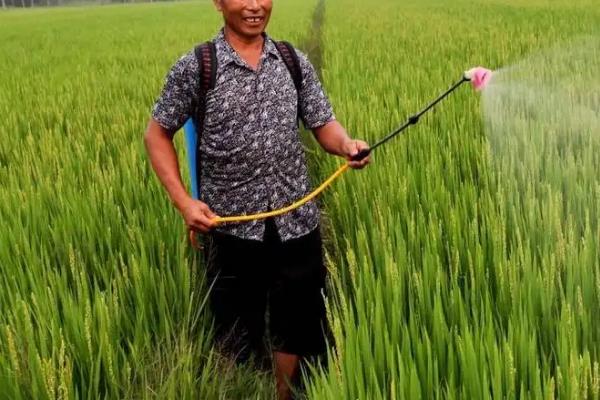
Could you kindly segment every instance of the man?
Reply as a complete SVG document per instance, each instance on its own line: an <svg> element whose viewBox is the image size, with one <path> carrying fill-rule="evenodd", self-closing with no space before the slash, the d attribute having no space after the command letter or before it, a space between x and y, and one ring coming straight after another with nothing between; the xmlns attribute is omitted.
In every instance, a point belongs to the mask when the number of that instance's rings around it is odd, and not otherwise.
<svg viewBox="0 0 600 400"><path fill-rule="evenodd" d="M296 374L300 357L324 353L325 349L324 333L326 322L323 295L326 274L322 254L318 207L312 201L282 216L244 223L216 225L212 219L217 216L248 214L281 208L303 197L311 191L303 148L298 135L297 116L313 132L319 144L328 152L348 159L369 146L364 142L350 139L342 126L338 123L313 67L303 53L297 51L303 79L298 91L280 53L265 31L272 9L272 0L214 0L217 10L223 14L224 27L215 38L217 68L215 88L206 93L204 125L200 128L200 200L192 199L182 183L172 137L190 116L194 115L201 83L197 62L193 50L179 59L168 74L162 93L155 105L145 136L145 144L154 170L190 229L208 234L207 273L212 285L210 303L215 318L217 339L224 349L245 360L262 350L265 327L265 311L269 310L269 330L274 349L273 355L279 399L287 399L290 395L288 384ZM350 161L351 168L362 168L370 161L367 157L360 161Z"/></svg>

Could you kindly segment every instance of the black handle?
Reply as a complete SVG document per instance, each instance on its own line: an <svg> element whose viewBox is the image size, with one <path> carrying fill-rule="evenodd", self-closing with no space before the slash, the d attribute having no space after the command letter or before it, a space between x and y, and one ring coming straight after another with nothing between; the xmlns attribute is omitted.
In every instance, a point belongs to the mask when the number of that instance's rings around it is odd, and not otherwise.
<svg viewBox="0 0 600 400"><path fill-rule="evenodd" d="M353 161L360 161L366 157L371 153L371 149L364 149L362 150L353 156L352 156L350 160Z"/></svg>

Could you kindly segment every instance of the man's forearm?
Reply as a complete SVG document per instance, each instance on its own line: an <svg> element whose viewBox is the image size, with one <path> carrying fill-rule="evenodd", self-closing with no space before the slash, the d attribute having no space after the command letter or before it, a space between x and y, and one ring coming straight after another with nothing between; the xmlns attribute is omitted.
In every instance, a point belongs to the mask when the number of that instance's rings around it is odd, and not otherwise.
<svg viewBox="0 0 600 400"><path fill-rule="evenodd" d="M346 150L347 142L351 140L343 126L337 121L333 121L313 130L316 139L324 150L331 154L342 156L346 156Z"/></svg>
<svg viewBox="0 0 600 400"><path fill-rule="evenodd" d="M181 211L190 197L185 188L182 181L176 152L171 138L166 130L153 120L151 120L148 126L144 139L145 146L147 151L153 168L156 174L168 193L171 200L175 206Z"/></svg>

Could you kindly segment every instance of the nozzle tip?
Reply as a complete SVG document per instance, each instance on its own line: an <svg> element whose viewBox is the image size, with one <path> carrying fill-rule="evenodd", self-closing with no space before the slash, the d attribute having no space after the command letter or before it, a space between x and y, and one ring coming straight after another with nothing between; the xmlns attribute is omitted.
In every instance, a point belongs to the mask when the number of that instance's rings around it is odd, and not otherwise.
<svg viewBox="0 0 600 400"><path fill-rule="evenodd" d="M482 90L487 84L491 78L493 73L492 71L483 67L479 66L470 69L464 72L464 78L471 82L475 90Z"/></svg>

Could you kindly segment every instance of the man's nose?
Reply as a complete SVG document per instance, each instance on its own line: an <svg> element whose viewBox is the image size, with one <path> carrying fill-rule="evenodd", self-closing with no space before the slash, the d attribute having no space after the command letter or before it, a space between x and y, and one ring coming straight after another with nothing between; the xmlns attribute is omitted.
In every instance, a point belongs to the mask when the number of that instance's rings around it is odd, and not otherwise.
<svg viewBox="0 0 600 400"><path fill-rule="evenodd" d="M260 8L259 5L259 0L247 0L246 3L246 8L252 10L257 10Z"/></svg>

